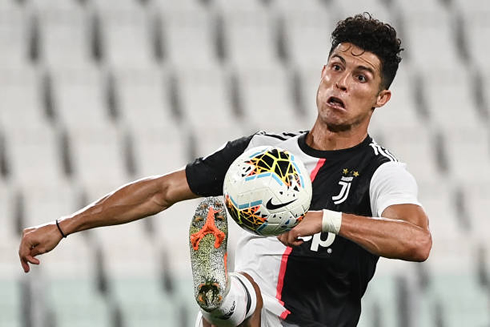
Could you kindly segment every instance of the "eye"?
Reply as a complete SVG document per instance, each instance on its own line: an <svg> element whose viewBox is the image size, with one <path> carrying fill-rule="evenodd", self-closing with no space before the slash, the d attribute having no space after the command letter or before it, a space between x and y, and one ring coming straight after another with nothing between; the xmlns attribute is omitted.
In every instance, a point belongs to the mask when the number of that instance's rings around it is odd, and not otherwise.
<svg viewBox="0 0 490 327"><path fill-rule="evenodd" d="M340 71L342 68L339 64L333 63L331 66L332 70L336 71Z"/></svg>
<svg viewBox="0 0 490 327"><path fill-rule="evenodd" d="M363 82L361 83L367 82L367 77L365 75L359 74L361 75L357 75L357 77L358 81Z"/></svg>

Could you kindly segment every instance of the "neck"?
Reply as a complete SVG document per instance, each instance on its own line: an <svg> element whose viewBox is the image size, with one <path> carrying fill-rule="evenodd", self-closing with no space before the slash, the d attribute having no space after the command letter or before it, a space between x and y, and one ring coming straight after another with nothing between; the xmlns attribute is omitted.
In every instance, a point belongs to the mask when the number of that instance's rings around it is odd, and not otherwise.
<svg viewBox="0 0 490 327"><path fill-rule="evenodd" d="M367 136L367 128L363 129L352 129L341 131L333 131L324 124L319 124L318 119L307 136L306 141L307 145L314 149L324 151L347 149L355 146L361 143Z"/></svg>

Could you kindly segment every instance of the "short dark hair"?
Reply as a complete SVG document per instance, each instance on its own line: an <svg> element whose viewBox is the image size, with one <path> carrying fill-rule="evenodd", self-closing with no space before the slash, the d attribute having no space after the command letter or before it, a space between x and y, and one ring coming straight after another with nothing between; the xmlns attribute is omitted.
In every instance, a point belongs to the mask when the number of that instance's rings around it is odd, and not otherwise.
<svg viewBox="0 0 490 327"><path fill-rule="evenodd" d="M380 59L382 79L381 87L385 89L389 88L396 74L401 59L400 52L404 50L401 47L401 40L397 37L395 29L390 25L372 17L368 12L350 17L338 22L331 36L331 47L329 57L337 46L341 43L350 43L366 51L373 53Z"/></svg>

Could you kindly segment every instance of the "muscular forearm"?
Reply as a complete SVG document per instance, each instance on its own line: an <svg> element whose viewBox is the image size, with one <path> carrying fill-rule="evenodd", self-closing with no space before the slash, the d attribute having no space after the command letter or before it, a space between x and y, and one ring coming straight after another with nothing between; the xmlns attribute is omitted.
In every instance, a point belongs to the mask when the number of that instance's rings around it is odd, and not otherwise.
<svg viewBox="0 0 490 327"><path fill-rule="evenodd" d="M168 181L177 180L170 175L165 176L146 178L126 185L100 199L75 213L60 220L60 225L63 231L67 234L71 234L80 231L97 227L114 225L127 223L136 220L155 214L167 208L177 201L193 197L192 193L188 188L186 183L177 184ZM176 172L175 174L183 174L183 172Z"/></svg>
<svg viewBox="0 0 490 327"><path fill-rule="evenodd" d="M406 221L387 218L374 218L364 217L348 214L343 214L342 219L342 224L339 235L351 240L363 247L370 252L384 257L415 261L423 261L427 259L431 244L430 232L426 229Z"/></svg>
<svg viewBox="0 0 490 327"><path fill-rule="evenodd" d="M420 206L408 204L390 206L383 213L383 218L374 218L342 213L334 213L336 222L325 223L328 217L324 215L324 211L309 211L303 221L289 232L283 234L278 237L285 245L297 246L303 242L300 237L312 235L324 231L333 232L356 243L372 253L384 257L415 261L423 261L427 259L432 245L431 235L429 230L427 217ZM335 226L340 227L338 230Z"/></svg>

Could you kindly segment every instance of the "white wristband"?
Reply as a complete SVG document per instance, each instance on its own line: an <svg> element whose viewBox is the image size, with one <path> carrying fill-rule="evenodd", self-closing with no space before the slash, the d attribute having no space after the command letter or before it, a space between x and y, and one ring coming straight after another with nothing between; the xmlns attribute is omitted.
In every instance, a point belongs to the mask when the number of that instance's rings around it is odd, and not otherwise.
<svg viewBox="0 0 490 327"><path fill-rule="evenodd" d="M335 234L339 233L342 221L342 212L339 212L326 209L323 209L322 226L322 232L330 232Z"/></svg>

